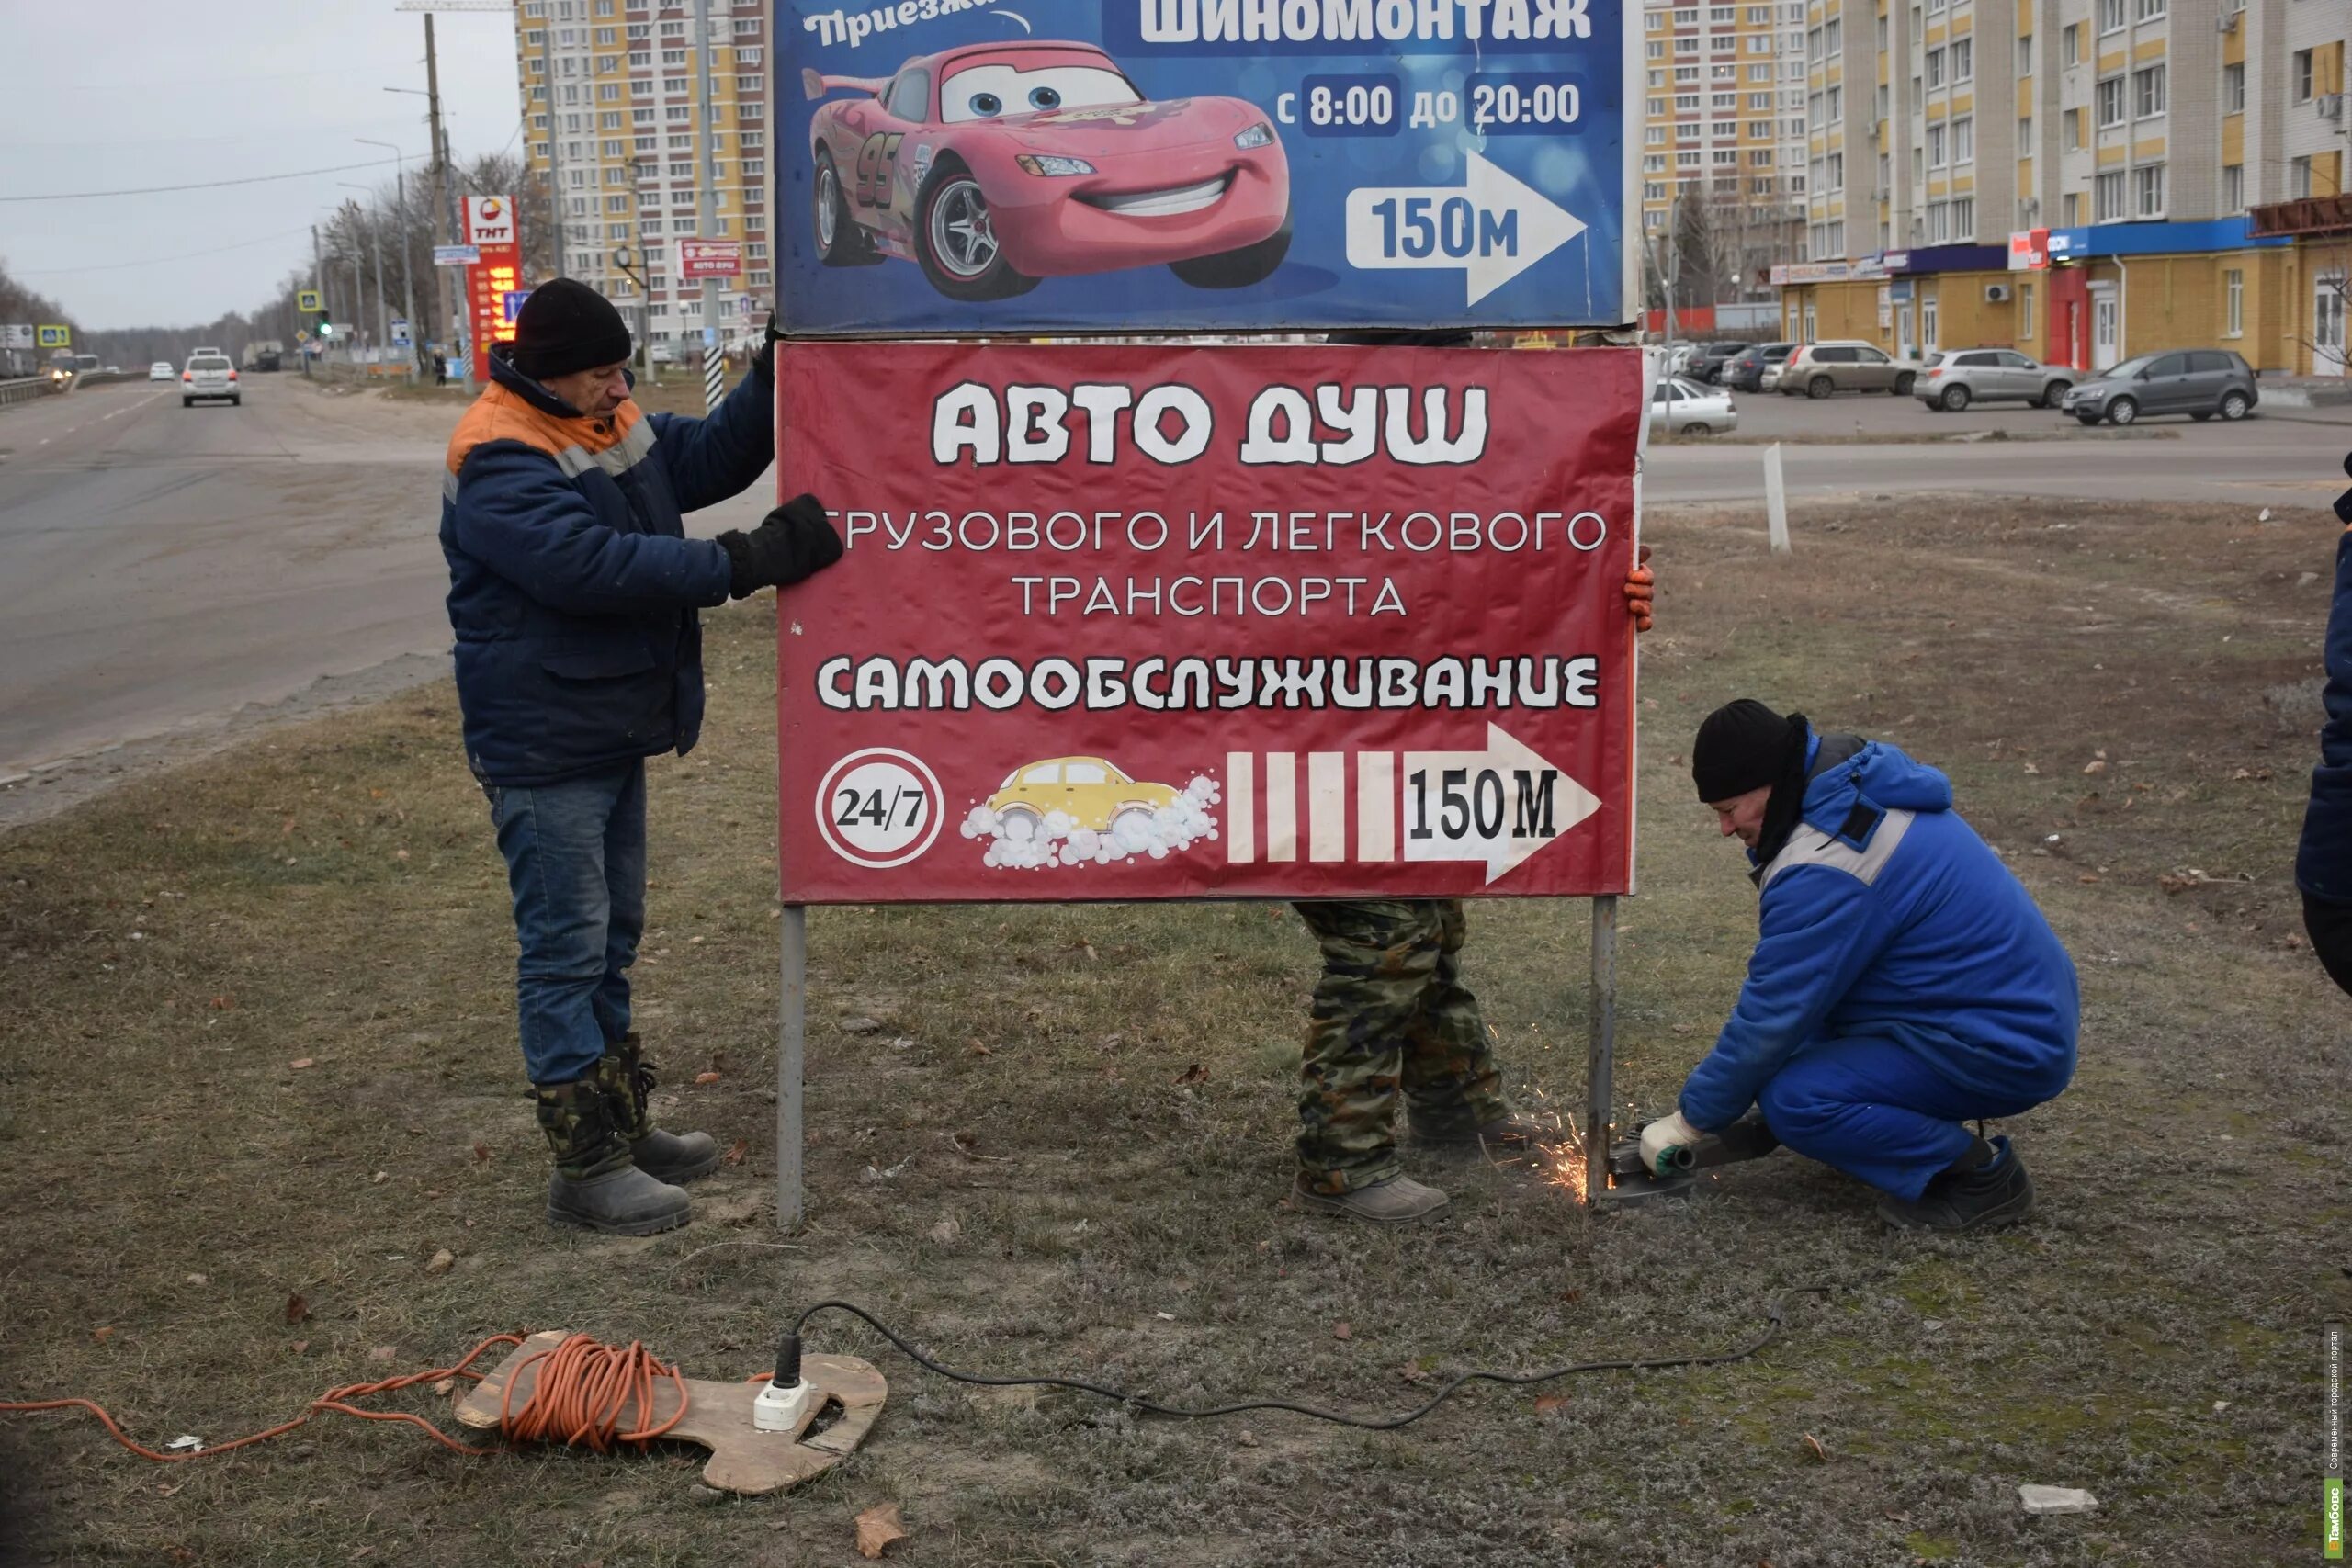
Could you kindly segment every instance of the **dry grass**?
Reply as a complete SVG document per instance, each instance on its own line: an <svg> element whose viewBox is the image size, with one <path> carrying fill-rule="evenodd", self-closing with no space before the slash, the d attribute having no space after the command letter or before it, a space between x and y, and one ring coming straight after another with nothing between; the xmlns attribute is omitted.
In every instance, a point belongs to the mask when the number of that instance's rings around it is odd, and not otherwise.
<svg viewBox="0 0 2352 1568"><path fill-rule="evenodd" d="M772 640L754 609L717 617L705 748L657 766L643 1027L671 1072L669 1115L749 1150L699 1192L693 1228L638 1243L548 1232L537 1213L545 1164L518 1085L503 881L444 687L278 735L0 839L0 1212L14 1247L0 1289L0 1389L96 1396L150 1440L248 1430L377 1367L447 1361L492 1329L566 1326L648 1342L705 1377L762 1367L781 1313L827 1293L865 1302L957 1365L1091 1374L1184 1401L1268 1392L1386 1410L1415 1401L1429 1371L1708 1348L1749 1337L1774 1288L1832 1285L1763 1359L1725 1368L1469 1393L1411 1430L1374 1437L1277 1417L1204 1425L1150 1422L1077 1398L990 1395L922 1375L838 1321L819 1325L817 1348L865 1348L894 1382L869 1448L803 1495L696 1506L685 1457L455 1459L394 1428L317 1426L267 1450L164 1470L124 1456L79 1418L0 1417L0 1558L74 1562L842 1563L861 1507L902 1504L907 1562L2258 1563L2313 1550L2320 1320L2346 1314L2345 1004L2299 950L2288 871L2311 740L2332 530L2313 513L2283 519L1955 501L1798 513L1796 558L1770 561L1755 518L1699 513L1657 519L1662 628L1645 642L1643 896L1624 912L1622 1090L1646 1111L1663 1107L1728 1006L1752 933L1751 893L1688 796L1680 753L1708 705L1747 692L1899 742L1952 772L1962 805L2041 897L2084 971L2082 1075L2063 1100L2012 1125L2044 1193L2031 1226L1964 1243L1884 1236L1856 1186L1789 1156L1736 1171L1699 1207L1597 1224L1520 1169L1408 1163L1456 1195L1447 1222L1371 1235L1281 1208L1310 946L1285 909L1261 906L821 909L811 916L810 1225L795 1252L712 1243L769 1240L775 964ZM1578 906L1503 902L1476 910L1470 975L1524 1085L1571 1100L1581 1084L1584 919ZM2025 1519L2015 1484L2086 1485L2104 1504L2091 1517Z"/></svg>

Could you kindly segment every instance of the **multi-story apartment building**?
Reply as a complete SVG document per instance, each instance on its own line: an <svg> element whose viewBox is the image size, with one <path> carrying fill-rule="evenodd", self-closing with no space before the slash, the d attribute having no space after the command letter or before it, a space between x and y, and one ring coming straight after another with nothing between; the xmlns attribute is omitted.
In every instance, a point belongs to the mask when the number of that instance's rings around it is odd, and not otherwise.
<svg viewBox="0 0 2352 1568"><path fill-rule="evenodd" d="M2341 370L2343 354L2327 355L2329 294L2304 243L2256 231L2250 209L2297 196L2340 191L2346 158L2342 64L2352 16L2348 0L1806 0L1807 262L1782 270L1784 325L1792 336L1861 336L1905 355L1978 344L2013 345L2051 362L2100 369L2139 351L2180 345L2229 347L2269 371ZM2341 344L2341 266L2332 290Z"/></svg>
<svg viewBox="0 0 2352 1568"><path fill-rule="evenodd" d="M547 182L559 228L557 271L588 282L620 304L656 350L700 341L701 285L673 280L671 241L682 236L741 240L744 274L723 291L726 301L771 298L774 285L768 207L767 0L707 0L710 36L699 38L692 0L521 0L516 24L530 177ZM707 144L717 167L711 233L702 236L696 204ZM750 325L749 314L737 310L714 323L724 334ZM700 101L703 56L710 63L710 103ZM631 252L632 267L648 286L642 293L617 260Z"/></svg>
<svg viewBox="0 0 2352 1568"><path fill-rule="evenodd" d="M1642 219L1644 236L1660 246L1676 231L1680 204L1700 202L1720 296L1753 293L1761 269L1803 254L1799 220L1804 192L1804 67L1800 52L1804 0L1707 5L1686 0L1644 0L1645 83Z"/></svg>

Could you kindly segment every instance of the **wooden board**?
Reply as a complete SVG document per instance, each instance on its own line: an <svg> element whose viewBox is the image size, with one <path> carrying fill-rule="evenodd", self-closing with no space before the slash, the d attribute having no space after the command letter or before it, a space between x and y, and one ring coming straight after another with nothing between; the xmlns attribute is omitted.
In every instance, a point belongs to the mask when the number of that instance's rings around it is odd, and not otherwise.
<svg viewBox="0 0 2352 1568"><path fill-rule="evenodd" d="M795 1486L830 1469L861 1444L877 1418L887 1395L887 1382L874 1365L855 1357L811 1354L803 1359L802 1376L828 1397L815 1411L837 1404L837 1420L813 1437L762 1432L753 1425L753 1404L763 1384L686 1379L687 1414L662 1440L692 1442L711 1451L702 1479L713 1488L751 1495ZM458 1421L470 1428L495 1429L510 1380L515 1382L512 1405L523 1406L533 1390L539 1366L523 1367L526 1359L553 1349L570 1337L569 1331L545 1331L532 1336L477 1385L457 1407ZM627 1430L665 1420L677 1410L678 1390L666 1378L654 1384L652 1421L641 1420L633 1399L621 1414L620 1428Z"/></svg>

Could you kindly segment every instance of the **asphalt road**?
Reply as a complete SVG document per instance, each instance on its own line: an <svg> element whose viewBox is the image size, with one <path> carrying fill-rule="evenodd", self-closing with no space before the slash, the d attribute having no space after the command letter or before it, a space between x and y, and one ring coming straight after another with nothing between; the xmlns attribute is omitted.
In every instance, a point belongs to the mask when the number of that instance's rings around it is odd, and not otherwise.
<svg viewBox="0 0 2352 1568"><path fill-rule="evenodd" d="M1791 496L1972 491L2049 498L2206 502L2274 507L2324 507L2345 486L2343 462L2352 436L2351 410L2280 410L2233 424L2173 418L2145 421L2131 434L2084 427L2063 414L2012 406L1977 407L1960 413L1931 413L1916 399L1855 395L1817 401L1762 394L1738 394L1738 440L1653 446L1645 468L1645 504L1762 501L1764 438L1781 439L1785 480ZM2005 441L1957 442L1931 438L1997 431L2010 436Z"/></svg>
<svg viewBox="0 0 2352 1568"><path fill-rule="evenodd" d="M0 790L20 775L126 743L219 731L227 716L312 691L322 677L359 675L343 688L358 695L446 669L445 570L435 539L448 408L391 402L368 393L332 394L292 375L245 377L246 403L181 409L175 386L112 385L0 412ZM2324 506L2338 489L2352 422L2296 412L2229 425L2161 422L2164 439L2078 438L1957 445L1807 445L1805 441L2001 429L2018 434L2078 429L2052 413L2012 410L1930 416L1913 400L1847 397L1822 402L1742 396L1742 434L1782 436L1791 495L1984 491L2040 496L2199 500L2261 506ZM1761 446L1653 446L1645 481L1649 504L1760 500ZM697 535L752 524L767 504L767 484L689 520Z"/></svg>
<svg viewBox="0 0 2352 1568"><path fill-rule="evenodd" d="M211 725L244 705L280 702L322 677L381 669L396 660L423 672L447 668L446 568L435 542L442 457L451 419L448 410L388 401L370 393L331 394L291 375L246 375L244 405L180 406L176 386L107 385L0 412L0 779L126 741ZM762 484L730 504L698 514L689 525L703 535L757 521L768 488Z"/></svg>

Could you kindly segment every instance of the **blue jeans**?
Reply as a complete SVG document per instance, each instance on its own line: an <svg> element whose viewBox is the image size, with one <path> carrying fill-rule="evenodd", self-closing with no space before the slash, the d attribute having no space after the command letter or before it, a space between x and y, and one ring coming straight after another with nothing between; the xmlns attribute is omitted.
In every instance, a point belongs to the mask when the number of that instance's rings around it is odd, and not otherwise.
<svg viewBox="0 0 2352 1568"><path fill-rule="evenodd" d="M517 989L520 1043L529 1078L533 1083L563 1083L583 1077L631 1025L628 976L643 930L646 878L645 773L641 759L543 787L485 786L499 846L507 863L519 946Z"/></svg>
<svg viewBox="0 0 2352 1568"><path fill-rule="evenodd" d="M1991 1099L1951 1083L1907 1048L1882 1038L1821 1038L1804 1046L1762 1087L1757 1100L1771 1131L1792 1150L1843 1171L1906 1201L1917 1201L1929 1179L1956 1161L1971 1145L1973 1136L1963 1121L2017 1116L2041 1100Z"/></svg>

